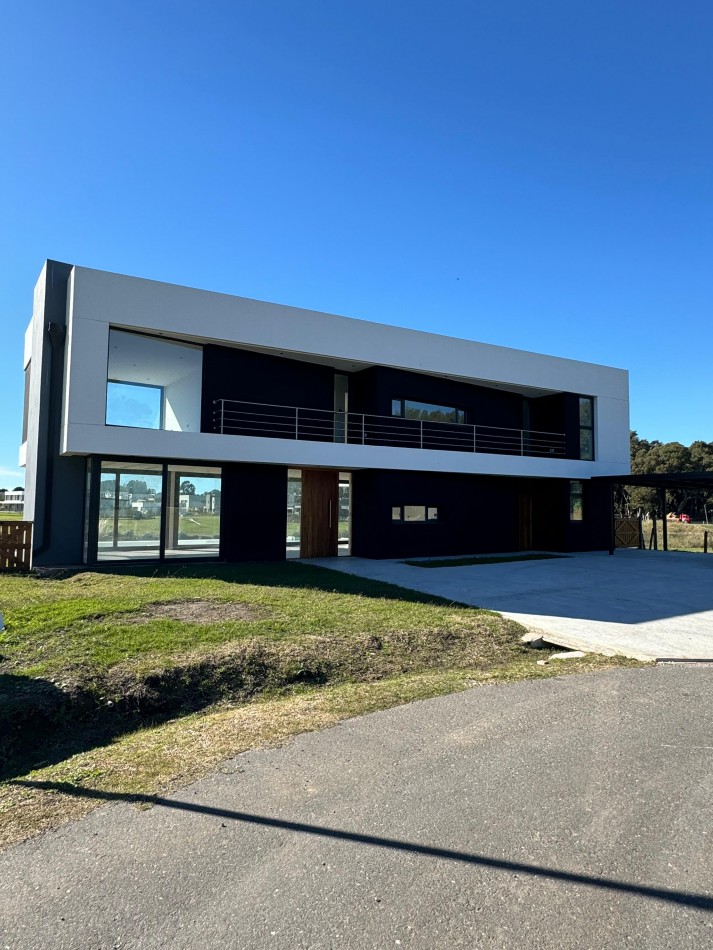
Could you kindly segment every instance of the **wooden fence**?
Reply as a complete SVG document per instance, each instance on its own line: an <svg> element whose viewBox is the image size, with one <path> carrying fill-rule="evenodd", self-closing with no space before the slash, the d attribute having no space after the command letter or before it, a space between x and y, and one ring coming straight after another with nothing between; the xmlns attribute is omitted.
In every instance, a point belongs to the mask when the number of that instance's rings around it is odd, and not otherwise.
<svg viewBox="0 0 713 950"><path fill-rule="evenodd" d="M32 533L33 523L24 521L0 521L0 572L22 570L29 571L31 566L32 546Z"/></svg>
<svg viewBox="0 0 713 950"><path fill-rule="evenodd" d="M643 546L642 524L640 518L615 518L615 546L618 548L634 547L639 548Z"/></svg>

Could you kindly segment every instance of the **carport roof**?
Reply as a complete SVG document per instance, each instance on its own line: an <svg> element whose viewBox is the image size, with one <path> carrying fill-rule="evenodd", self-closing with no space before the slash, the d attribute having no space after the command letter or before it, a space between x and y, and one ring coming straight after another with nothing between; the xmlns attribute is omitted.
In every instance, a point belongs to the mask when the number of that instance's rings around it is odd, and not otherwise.
<svg viewBox="0 0 713 950"><path fill-rule="evenodd" d="M699 489L713 492L713 472L703 472L658 473L614 476L597 476L592 480L609 482L613 484L638 486L654 488L679 488Z"/></svg>

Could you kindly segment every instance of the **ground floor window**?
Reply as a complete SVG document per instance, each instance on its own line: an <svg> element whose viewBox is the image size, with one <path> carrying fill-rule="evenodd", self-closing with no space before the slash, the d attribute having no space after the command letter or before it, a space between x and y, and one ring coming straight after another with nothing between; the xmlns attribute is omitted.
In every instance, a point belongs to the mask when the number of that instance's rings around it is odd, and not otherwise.
<svg viewBox="0 0 713 950"><path fill-rule="evenodd" d="M583 521L584 517L583 492L583 482L579 481L570 481L570 521Z"/></svg>
<svg viewBox="0 0 713 950"><path fill-rule="evenodd" d="M87 513L85 524L85 560L105 561L218 556L220 543L221 468L160 463L141 463L112 460L104 460L89 467Z"/></svg>

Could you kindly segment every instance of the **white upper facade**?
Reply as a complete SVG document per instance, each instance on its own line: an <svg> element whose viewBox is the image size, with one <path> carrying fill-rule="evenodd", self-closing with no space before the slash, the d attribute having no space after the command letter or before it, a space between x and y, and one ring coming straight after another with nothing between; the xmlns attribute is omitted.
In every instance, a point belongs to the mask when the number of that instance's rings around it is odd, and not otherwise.
<svg viewBox="0 0 713 950"><path fill-rule="evenodd" d="M89 269L74 266L69 281L61 446L62 454L91 454L153 459L262 462L295 466L327 466L345 469L380 468L582 479L596 475L623 474L629 471L629 426L628 373L624 370L491 345ZM592 460L455 452L370 445L316 442L201 432L198 410L189 410L185 394L201 390L199 351L185 345L186 372L166 377L165 385L175 393L171 418L161 430L107 424L107 381L111 376L110 329L138 332L186 344L217 343L356 369L378 365L519 391L580 393L594 397L596 458ZM131 356L121 356L127 366Z"/></svg>

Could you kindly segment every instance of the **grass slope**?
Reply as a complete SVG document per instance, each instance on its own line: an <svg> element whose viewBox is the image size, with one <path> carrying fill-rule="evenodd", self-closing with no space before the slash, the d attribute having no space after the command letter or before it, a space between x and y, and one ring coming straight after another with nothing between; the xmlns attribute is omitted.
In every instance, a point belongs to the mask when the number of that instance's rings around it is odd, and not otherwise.
<svg viewBox="0 0 713 950"><path fill-rule="evenodd" d="M49 577L10 575L0 576L0 606L8 628L0 637L0 764L5 781L0 784L0 846L6 846L81 815L100 803L86 795L154 794L187 783L245 749L278 743L297 733L327 726L347 717L488 682L556 675L560 667L537 665L540 654L521 645L522 627L496 614L388 585L301 564L169 567L57 574ZM566 673L637 664L616 658L590 657L567 662Z"/></svg>

